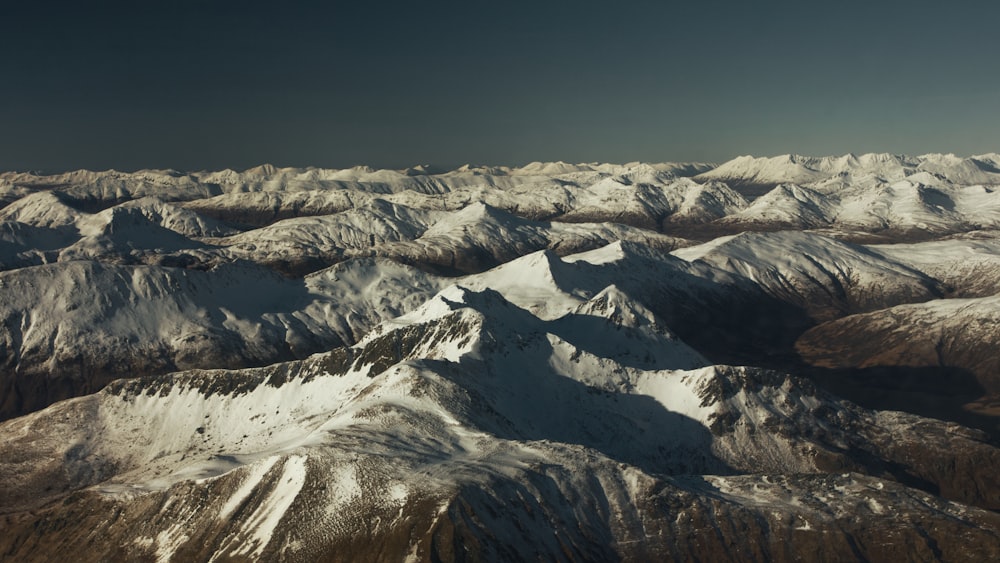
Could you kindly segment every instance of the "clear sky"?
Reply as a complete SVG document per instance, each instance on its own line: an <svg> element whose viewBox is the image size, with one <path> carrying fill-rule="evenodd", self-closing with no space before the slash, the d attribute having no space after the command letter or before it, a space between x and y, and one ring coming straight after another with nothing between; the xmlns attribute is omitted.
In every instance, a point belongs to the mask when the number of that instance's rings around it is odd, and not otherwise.
<svg viewBox="0 0 1000 563"><path fill-rule="evenodd" d="M737 155L952 152L967 155L1000 150L1000 2L895 2L569 1L294 2L157 0L61 2L37 1L2 4L0 39L0 170L28 170L175 168L184 170L242 168L266 162L283 165L404 167L415 164L523 164L533 160L598 161L725 160Z"/></svg>

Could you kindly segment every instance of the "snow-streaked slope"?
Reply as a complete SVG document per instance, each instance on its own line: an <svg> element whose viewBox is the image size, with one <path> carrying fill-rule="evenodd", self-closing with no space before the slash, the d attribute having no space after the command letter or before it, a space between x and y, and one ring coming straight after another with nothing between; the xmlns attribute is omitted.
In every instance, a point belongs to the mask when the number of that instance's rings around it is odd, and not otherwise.
<svg viewBox="0 0 1000 563"><path fill-rule="evenodd" d="M840 205L834 220L842 225L868 230L879 230L888 229L906 231L948 231L961 224L962 219L956 211L956 205L950 191L910 179L879 186L870 190L853 190L842 195Z"/></svg>
<svg viewBox="0 0 1000 563"><path fill-rule="evenodd" d="M942 240L910 244L871 245L868 248L894 261L920 271L937 280L947 289L950 295L958 297L986 297L1000 293L1000 235L996 232L974 232L967 235Z"/></svg>
<svg viewBox="0 0 1000 563"><path fill-rule="evenodd" d="M746 183L773 184L788 182L799 184L809 183L819 180L825 176L821 171L817 170L815 159L794 155L784 155L761 158L747 155L738 157L726 162L711 170L698 175L695 179L702 180L741 181Z"/></svg>
<svg viewBox="0 0 1000 563"><path fill-rule="evenodd" d="M352 259L303 278L284 278L249 264L232 266L224 262L201 270L142 265L115 265L69 259L68 253L109 248L76 244L63 252L64 262L0 273L6 290L0 297L6 355L6 386L22 390L8 395L4 416L21 414L54 400L93 390L111 378L162 372L177 367L229 367L264 363L305 354L341 342L354 342L381 320L407 312L444 284L443 279L384 258ZM614 285L688 334L711 334L744 326L738 316L751 317L761 307L775 313L755 284L705 265L691 264L641 244L620 242L601 249L561 259L551 250L533 253L478 275L460 279L462 283L478 289L494 288L512 301L550 320L562 316ZM82 241L130 244L130 223L106 236L85 237ZM121 216L137 221L140 234L153 232L143 214L129 213ZM181 255L195 255L195 250L183 249ZM169 231L185 245L189 240Z"/></svg>
<svg viewBox="0 0 1000 563"><path fill-rule="evenodd" d="M36 191L35 189L29 187L17 185L4 177L0 172L0 209Z"/></svg>
<svg viewBox="0 0 1000 563"><path fill-rule="evenodd" d="M74 207L91 211L102 209L121 202L144 197L155 197L165 201L182 201L214 196L222 193L218 185L201 181L194 175L171 170L142 170L134 172L78 170L54 175L38 175L31 173L4 173L0 176L20 185L57 192L62 199Z"/></svg>
<svg viewBox="0 0 1000 563"><path fill-rule="evenodd" d="M383 256L407 263L454 272L478 272L531 252L548 248L563 254L599 247L618 240L631 240L670 250L688 243L680 239L617 224L576 224L534 221L523 219L482 203L473 203L454 211L422 210L376 198L365 206L333 215L283 220L266 227L225 238L206 239L237 256L265 264L279 264L290 261L313 262L312 269L350 257L367 256Z"/></svg>
<svg viewBox="0 0 1000 563"><path fill-rule="evenodd" d="M38 241L33 250L56 251L60 260L90 259L113 263L157 263L163 261L170 255L190 251L189 263L211 264L227 259L225 252L208 252L206 247L192 239L230 234L233 230L211 219L152 197L131 200L94 214L79 211L67 205L53 192L46 191L33 194L0 211L11 224L19 224L22 231L30 227ZM34 260L20 265L29 265L41 262ZM17 267L17 262L11 262L8 267Z"/></svg>
<svg viewBox="0 0 1000 563"><path fill-rule="evenodd" d="M0 220L7 221L15 221L38 227L51 228L65 228L74 229L83 214L67 205L55 194L49 191L43 191L29 194L0 210Z"/></svg>
<svg viewBox="0 0 1000 563"><path fill-rule="evenodd" d="M81 212L94 212L147 196L184 204L184 209L204 215L181 218L178 208L150 202L139 205L153 222L192 237L225 235L225 227L207 220L209 216L241 228L266 227L283 220L322 217L330 224L343 220L351 231L351 215L386 203L422 212L455 212L480 203L524 219L563 222L618 223L685 236L683 228L702 224L698 237L751 230L830 227L843 231L857 231L894 239L999 227L1000 195L991 186L1000 181L992 155L964 158L938 154L910 157L879 154L820 158L789 155L771 158L742 157L708 172L700 165L533 163L522 168L464 167L446 172L425 167L405 170L282 168L267 165L240 172L230 170L184 174L173 171L103 172L82 171L49 177L7 173L4 181L24 183L24 193L39 189L0 211L0 218L48 227L77 226ZM723 181L779 187L757 199L752 205ZM317 264L330 263L339 252L322 249ZM266 246L278 244L268 230L258 234ZM354 242L329 240L333 248L351 248ZM336 225L312 226L333 234L340 234ZM703 173L693 179L684 175L697 169ZM269 261L296 261L296 256Z"/></svg>
<svg viewBox="0 0 1000 563"><path fill-rule="evenodd" d="M145 197L127 202L78 221L78 227L83 235L88 235L101 230L118 215L126 213L138 213L153 223L182 235L193 238L204 237L217 237L234 234L234 230L216 221L174 204L166 203L154 197Z"/></svg>
<svg viewBox="0 0 1000 563"><path fill-rule="evenodd" d="M934 279L913 268L887 258L862 246L845 243L814 234L787 231L771 233L751 233L719 238L709 243L674 251L674 255L686 260L708 264L752 280L781 300L796 304L820 319L826 319L852 312L858 312L903 303L929 300L940 296L943 290Z"/></svg>
<svg viewBox="0 0 1000 563"><path fill-rule="evenodd" d="M899 238L918 238L977 229L997 228L1000 217L1000 194L990 187L979 185L959 185L919 171L902 180L889 182L877 180L856 183L846 182L834 189L820 186L816 189L789 184L781 184L760 197L744 210L727 215L718 221L719 225L757 230L798 229L812 229L832 226L842 230Z"/></svg>
<svg viewBox="0 0 1000 563"><path fill-rule="evenodd" d="M953 155L929 154L915 157L882 153L823 157L812 157L796 155L784 155L773 157L740 156L698 175L696 179L712 179L754 184L775 184L784 183L809 184L840 178L851 180L867 177L877 177L885 181L898 181L914 173L927 172L960 184L1000 184L1000 170L997 166L998 156L994 154L964 158Z"/></svg>
<svg viewBox="0 0 1000 563"><path fill-rule="evenodd" d="M376 245L390 241L407 240L418 237L436 220L443 216L441 212L425 211L394 204L380 199L375 199L363 207L356 208L332 215L286 219L266 227L224 238L210 240L214 244L225 247L236 255L257 262L268 264L313 260L320 266L334 263L343 259L347 250L369 249Z"/></svg>
<svg viewBox="0 0 1000 563"><path fill-rule="evenodd" d="M738 212L749 205L743 196L731 189L724 183L711 181L703 183L698 183L687 178L674 183L672 187L677 188L683 187L683 198L679 205L668 219L668 222L681 224L707 222Z"/></svg>
<svg viewBox="0 0 1000 563"><path fill-rule="evenodd" d="M207 271L149 266L114 266L82 261L70 261L1 273L0 313L3 351L3 415L7 417L33 410L59 399L97 390L110 380L189 367L240 367L299 357L355 339L373 325L416 305L440 287L430 276L403 266L357 261L302 279L287 279L252 264L224 264Z"/></svg>
<svg viewBox="0 0 1000 563"><path fill-rule="evenodd" d="M205 216L217 218L234 224L254 226L265 226L280 220L301 217L328 215L367 205L372 200L379 196L373 193L358 190L340 189L316 190L285 191L232 192L213 197L186 202L184 207Z"/></svg>
<svg viewBox="0 0 1000 563"><path fill-rule="evenodd" d="M671 300L685 295L689 301L718 298L727 293L735 295L753 285L746 280L704 264L695 264L679 259L664 251L633 242L620 241L592 250L561 257L552 251L537 252L509 262L484 273L461 278L461 284L478 289L492 289L504 295L506 299L544 319L552 319L567 313L595 296L613 284L647 306L657 307L660 314L682 304Z"/></svg>
<svg viewBox="0 0 1000 563"><path fill-rule="evenodd" d="M965 185L982 184L992 185L1000 184L1000 155L993 153L967 157L960 157L953 154L930 154L920 157L921 161L917 167L918 171L925 171L947 179L952 182Z"/></svg>
<svg viewBox="0 0 1000 563"><path fill-rule="evenodd" d="M872 232L888 231L898 236L955 232L976 228L996 228L1000 200L992 187L1000 183L1000 168L996 167L994 154L966 158L933 154L914 157L879 154L820 158L789 155L770 158L740 157L696 177L697 181L720 180L730 182L737 186L777 186L744 211L727 216L721 224L752 226L755 230L787 227L812 228L832 223L844 228Z"/></svg>
<svg viewBox="0 0 1000 563"><path fill-rule="evenodd" d="M528 183L559 183L556 177L561 175L558 165L541 164L536 168L513 169L505 167L463 167L450 171L435 173L413 169L401 170L377 170L363 165L341 170L313 168L280 168L269 165L260 166L241 172L229 170L218 172L205 172L196 174L200 181L218 185L224 193L269 191L282 192L340 189L357 190L381 194L389 194L410 191L428 194L439 194L474 186L488 186L499 189L508 189ZM565 173L575 174L584 178L591 178L605 174L600 169L585 165L581 167L569 166Z"/></svg>
<svg viewBox="0 0 1000 563"><path fill-rule="evenodd" d="M0 211L0 220L15 221L38 227L76 231L85 236L95 234L122 214L134 213L144 216L149 222L188 237L200 237L221 236L231 233L232 229L215 221L154 197L146 197L134 199L92 215L75 209L66 204L61 196L50 191L32 193Z"/></svg>
<svg viewBox="0 0 1000 563"><path fill-rule="evenodd" d="M63 249L58 256L61 261L80 260L92 260L108 263L142 263L149 260L158 260L165 256L181 253L202 254L208 247L166 227L160 225L145 213L143 208L136 206L128 207L124 204L81 219L78 224L82 236L72 244ZM214 261L209 257L208 262Z"/></svg>
<svg viewBox="0 0 1000 563"><path fill-rule="evenodd" d="M712 367L675 371L700 359L651 314L611 287L571 314L589 319L541 320L490 291L475 292L452 285L409 314L381 326L355 346L272 367L233 371L195 372L117 383L98 394L60 403L38 413L0 424L0 473L7 484L1 502L6 509L34 507L16 519L2 541L6 553L72 549L83 557L223 558L238 555L298 561L352 553L361 558L448 557L456 534L471 557L493 558L574 555L579 559L638 558L739 550L832 557L911 550L931 533L936 549L957 556L996 548L1000 522L992 513L943 501L892 482L895 470L916 475L953 498L992 507L998 484L987 468L1000 453L957 426L895 413L883 416L836 400L797 378L750 368ZM863 529L894 529L877 548L847 548ZM941 469L935 460L942 445L948 443L958 469ZM103 534L73 534L80 523ZM796 529L813 531L798 543ZM838 538L832 543L809 541L814 537ZM929 532L913 522L934 522ZM789 471L811 475L771 477Z"/></svg>
<svg viewBox="0 0 1000 563"><path fill-rule="evenodd" d="M811 189L793 184L781 184L757 199L746 208L738 212L726 215L721 222L725 224L742 225L747 227L762 226L802 229L822 227L830 224L836 213L836 207L826 196Z"/></svg>
<svg viewBox="0 0 1000 563"><path fill-rule="evenodd" d="M306 191L291 190L229 193L210 199L188 202L188 208L237 223L257 226L293 216L330 214L368 205L375 196L391 202L419 209L455 211L478 201L527 219L555 219L571 221L616 222L655 228L669 216L678 221L705 221L717 218L745 206L743 198L720 183L701 184L676 176L675 168L637 163L623 166L550 167L540 166L537 174L548 170L552 174L528 176L511 185L499 185L483 176L480 181L451 185L429 193L416 189L394 190L384 194L364 184ZM457 170L444 176L462 175ZM565 168L570 171L556 173Z"/></svg>
<svg viewBox="0 0 1000 563"><path fill-rule="evenodd" d="M711 172L703 165L533 163L519 168L474 166L445 170L423 165L401 170L260 167L188 174L171 171L0 174L0 220L0 415L0 457L0 560L104 560L350 560L993 560L1000 557L1000 517L978 508L1000 509L999 451L984 433L906 413L873 411L832 396L817 385L848 375L840 384L886 395L898 387L942 404L961 394L958 408L997 388L994 335L998 256L994 234L1000 215L996 184L1000 157L850 155L737 160ZM973 417L992 413L986 399L969 418L912 404L878 404L993 427ZM914 244L861 246L830 239L937 241ZM699 240L729 234L698 246L662 233ZM829 233L771 232L792 227ZM792 375L755 366L784 366Z"/></svg>
<svg viewBox="0 0 1000 563"><path fill-rule="evenodd" d="M304 277L306 291L317 298L308 307L307 315L324 323L345 342L351 344L358 341L373 327L385 320L397 317L415 308L447 284L448 280L434 276L423 271L388 260L376 258L360 258L347 261Z"/></svg>
<svg viewBox="0 0 1000 563"><path fill-rule="evenodd" d="M470 273L479 272L532 252L543 249L551 249L560 254L568 254L600 247L616 241L626 241L644 244L656 249L671 250L690 243L684 240L633 227L610 223L583 223L541 222L522 219L481 203L474 203L459 211L443 216L416 239L382 243L367 251L359 250L355 254L372 254L390 257L404 262L440 268L445 271Z"/></svg>
<svg viewBox="0 0 1000 563"><path fill-rule="evenodd" d="M666 222L702 222L719 218L739 210L746 206L746 201L740 195L719 182L698 183L686 178L675 179L655 170L638 167L628 173L606 178L588 186L577 195L573 207L559 216L562 221L612 221L659 230Z"/></svg>

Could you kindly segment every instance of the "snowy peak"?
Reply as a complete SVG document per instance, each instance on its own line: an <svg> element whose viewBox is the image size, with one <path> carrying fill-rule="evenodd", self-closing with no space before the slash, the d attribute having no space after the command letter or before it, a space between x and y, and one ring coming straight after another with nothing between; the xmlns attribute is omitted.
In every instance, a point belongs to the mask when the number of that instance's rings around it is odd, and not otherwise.
<svg viewBox="0 0 1000 563"><path fill-rule="evenodd" d="M485 272L465 278L462 283L474 289L491 288L501 293L509 301L543 319L550 320L570 312L593 292L593 287L603 282L599 281L593 283L577 269L568 264L552 250L542 250L516 259Z"/></svg>
<svg viewBox="0 0 1000 563"><path fill-rule="evenodd" d="M678 339L655 314L614 286L610 286L559 319L545 321L511 303L499 292L491 290L475 291L455 285L445 289L416 310L377 328L355 347L370 356L367 349L384 347L387 341L399 342L400 358L421 357L459 362L464 357L487 362L499 370L509 363L546 361L558 363L567 359L584 366L590 357L596 364L613 360L627 365L649 369L685 369L707 365L707 360ZM412 350L406 342L414 342Z"/></svg>
<svg viewBox="0 0 1000 563"><path fill-rule="evenodd" d="M625 240L621 240L609 244L600 248L571 255L564 258L567 262L583 262L593 265L602 265L609 264L648 261L669 263L676 260L670 253L661 252L639 243Z"/></svg>
<svg viewBox="0 0 1000 563"><path fill-rule="evenodd" d="M722 182L710 181L700 184L687 178L678 180L675 184L675 189L683 187L683 200L670 218L671 222L686 223L698 223L712 221L738 212L747 207L748 203L745 198Z"/></svg>
<svg viewBox="0 0 1000 563"><path fill-rule="evenodd" d="M459 229L465 226L475 226L505 224L510 224L515 227L519 224L526 224L527 222L501 210L482 202L475 202L454 213L434 223L427 231L427 236Z"/></svg>
<svg viewBox="0 0 1000 563"><path fill-rule="evenodd" d="M613 177L617 182L625 185L642 184L664 185L672 181L677 178L676 174L669 170L664 170L649 164L642 163L633 166L629 166L623 171Z"/></svg>
<svg viewBox="0 0 1000 563"><path fill-rule="evenodd" d="M815 159L807 158L794 155L781 155L781 156L760 158L749 156L741 156L722 164L713 170L698 175L696 179L703 180L739 181L747 183L768 184L775 184L781 182L790 182L802 184L817 181L824 177L824 173L816 169L819 162Z"/></svg>
<svg viewBox="0 0 1000 563"><path fill-rule="evenodd" d="M830 202L826 196L814 190L793 184L779 184L775 188L758 198L746 208L722 219L723 223L744 224L763 224L771 226L780 225L797 228L812 228L829 225L836 211L835 204Z"/></svg>
<svg viewBox="0 0 1000 563"><path fill-rule="evenodd" d="M582 304L574 311L573 315L590 316L604 318L619 326L635 329L651 329L660 333L669 334L668 329L659 322L653 313L627 295L615 285L610 285L588 301Z"/></svg>
<svg viewBox="0 0 1000 563"><path fill-rule="evenodd" d="M612 284L581 305L571 313L554 321L548 331L575 348L569 354L579 362L582 355L613 360L627 366L649 369L692 369L710 364L705 358L678 338L658 316ZM597 384L598 379L590 378L590 384Z"/></svg>
<svg viewBox="0 0 1000 563"><path fill-rule="evenodd" d="M555 176L583 172L590 172L594 170L594 166L587 164L571 164L560 161L552 162L540 162L536 161L512 170L512 174L522 175Z"/></svg>
<svg viewBox="0 0 1000 563"><path fill-rule="evenodd" d="M900 180L912 174L924 171L932 173L951 182L962 184L995 184L1000 182L1000 173L989 156L963 158L952 155L929 154L916 157L883 153L871 153L857 156L850 154L839 157L805 157L797 155L785 155L767 158L741 156L727 162L710 171L700 174L697 178L703 180L713 179L754 184L775 184L786 182L806 185L840 177L849 179L870 176L878 177L886 181Z"/></svg>
<svg viewBox="0 0 1000 563"><path fill-rule="evenodd" d="M451 285L441 291L415 310L390 322L388 326L393 327L430 322L447 316L458 310L467 309L478 311L485 313L495 308L502 309L509 309L513 306L496 291L489 289L476 291L457 285Z"/></svg>
<svg viewBox="0 0 1000 563"><path fill-rule="evenodd" d="M492 290L474 291L455 284L444 289L415 310L376 327L354 346L360 352L353 368L371 376L379 373L394 363L414 358L440 359L458 363L465 357L478 358L478 350L486 332L505 332L510 325L517 325L526 312L509 303L498 293ZM508 335L500 334L501 340Z"/></svg>
<svg viewBox="0 0 1000 563"><path fill-rule="evenodd" d="M271 176L275 175L278 169L274 165L267 163L249 168L242 173L246 175L261 176Z"/></svg>
<svg viewBox="0 0 1000 563"><path fill-rule="evenodd" d="M605 177L587 186L574 197L570 208L558 218L565 221L613 221L657 230L670 223L705 222L721 217L745 206L743 198L721 183L709 182L703 185L688 178L677 178L651 168L638 167L623 174Z"/></svg>
<svg viewBox="0 0 1000 563"><path fill-rule="evenodd" d="M951 182L959 184L985 184L990 185L1000 183L1000 170L996 165L996 155L985 155L966 158L959 157L953 154L931 154L920 156L921 163L916 167L918 171L925 171L946 179Z"/></svg>

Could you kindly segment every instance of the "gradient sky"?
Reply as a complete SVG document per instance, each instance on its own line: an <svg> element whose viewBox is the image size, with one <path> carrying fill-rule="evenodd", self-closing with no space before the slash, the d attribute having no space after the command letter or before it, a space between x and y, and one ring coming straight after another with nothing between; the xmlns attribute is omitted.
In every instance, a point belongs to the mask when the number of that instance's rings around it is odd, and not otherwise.
<svg viewBox="0 0 1000 563"><path fill-rule="evenodd" d="M38 0L0 9L0 170L28 170L175 168L184 170L242 168L266 162L283 165L404 167L415 164L522 164L535 160L620 162L682 160L723 161L737 155L954 152L963 155L1000 151L1000 4L993 2L755 2L553 1L303 2L213 1L49 2Z"/></svg>

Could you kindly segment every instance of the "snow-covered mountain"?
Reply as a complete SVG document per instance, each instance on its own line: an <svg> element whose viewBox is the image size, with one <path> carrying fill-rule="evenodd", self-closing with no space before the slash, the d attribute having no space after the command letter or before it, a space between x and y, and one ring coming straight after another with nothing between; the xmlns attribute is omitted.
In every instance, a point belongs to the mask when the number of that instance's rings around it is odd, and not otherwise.
<svg viewBox="0 0 1000 563"><path fill-rule="evenodd" d="M745 230L833 227L904 237L925 230L947 234L977 228L996 228L1000 198L992 187L1000 183L1000 155L985 155L963 158L947 155L900 156L884 154L816 158L791 155L768 158L740 157L714 168L701 164L599 164L533 163L520 168L464 166L450 171L419 167L404 170L283 168L266 165L243 171L181 173L174 171L145 170L132 173L81 171L50 176L0 173L11 208L0 217L45 226L72 223L73 213L97 211L146 196L183 204L188 209L244 229L260 227L285 219L331 215L371 205L374 198L421 210L455 211L478 201L529 220L556 220L564 222L613 222L685 236L676 229L709 224L713 228L693 231L703 238L713 234L731 234ZM734 188L760 199L751 206Z"/></svg>
<svg viewBox="0 0 1000 563"><path fill-rule="evenodd" d="M195 372L115 383L103 391L0 425L5 440L0 471L8 484L2 505L27 511L5 521L4 553L36 555L71 549L85 560L107 558L206 559L239 557L310 561L347 553L365 559L394 554L419 559L528 557L598 559L727 552L733 545L762 555L785 553L836 558L851 553L874 557L922 546L956 557L995 553L1000 520L990 511L944 502L893 481L924 483L952 498L983 507L995 507L999 485L987 465L1000 460L1000 451L954 425L895 413L877 414L842 402L793 377L755 369L718 366L687 369L705 362L655 317L610 287L567 316L545 322L494 293L451 286L411 313L380 326L356 345L288 364L226 372ZM876 547L848 547L866 536L862 529L896 529ZM951 449L956 469L942 470L935 459L944 443ZM934 523L913 529L913 520Z"/></svg>
<svg viewBox="0 0 1000 563"><path fill-rule="evenodd" d="M1000 383L995 356L1000 264L1000 156L866 154L834 157L741 157L716 167L699 163L532 163L522 166L467 166L451 170L422 165L400 170L257 167L248 170L31 173L0 173L0 560L160 561L743 560L1000 560L1000 448Z"/></svg>
<svg viewBox="0 0 1000 563"><path fill-rule="evenodd" d="M915 173L928 172L961 184L1000 184L1000 154L988 154L964 158L953 155L929 154L915 157L882 153L872 153L859 155L850 154L836 157L813 157L789 154L773 157L740 156L696 176L698 180L718 180L744 184L775 185L782 183L809 184L837 178L844 178L850 181L872 176L888 181L901 180Z"/></svg>
<svg viewBox="0 0 1000 563"><path fill-rule="evenodd" d="M119 266L76 260L0 273L0 325L2 408L4 418L37 409L57 400L95 391L114 379L195 367L237 367L268 364L311 354L343 343L351 343L377 323L413 307L439 288L439 282L423 273L399 264L368 261L350 262L301 279L286 279L267 269L250 264L223 264L206 271L157 266Z"/></svg>
<svg viewBox="0 0 1000 563"><path fill-rule="evenodd" d="M893 261L862 246L842 242L818 235L788 231L772 233L746 233L717 239L711 242L674 251L674 255L692 261L708 264L752 280L780 300L792 303L808 311L817 318L826 319L849 313L881 308L901 303L924 301L940 296L944 291L934 279L917 270Z"/></svg>
<svg viewBox="0 0 1000 563"><path fill-rule="evenodd" d="M302 278L286 278L251 263L221 264L205 270L152 265L107 264L79 259L1 273L0 328L6 354L2 379L6 389L3 414L9 416L39 408L55 400L96 390L112 379L167 372L175 369L237 367L301 357L343 343L354 343L378 322L410 310L449 280L382 258L353 259ZM767 296L751 284L711 267L693 265L642 244L621 242L593 251L560 259L552 250L533 253L485 273L460 279L470 287L497 290L519 305L550 319L567 313L615 283L699 342L737 330L729 320L733 315L751 316L764 307L759 301Z"/></svg>
<svg viewBox="0 0 1000 563"><path fill-rule="evenodd" d="M52 228L74 228L83 215L81 212L69 206L55 193L51 191L41 191L28 194L0 210L0 220L18 222L37 227Z"/></svg>
<svg viewBox="0 0 1000 563"><path fill-rule="evenodd" d="M949 295L959 297L985 297L1000 294L1000 279L996 274L1000 269L1000 231L977 231L947 239L911 244L871 245L869 249L897 262L918 270L938 280L948 291Z"/></svg>
<svg viewBox="0 0 1000 563"><path fill-rule="evenodd" d="M823 194L809 188L792 184L780 184L773 189L759 197L743 209L722 218L722 223L751 227L779 226L789 229L809 229L830 226L836 215L836 204Z"/></svg>

